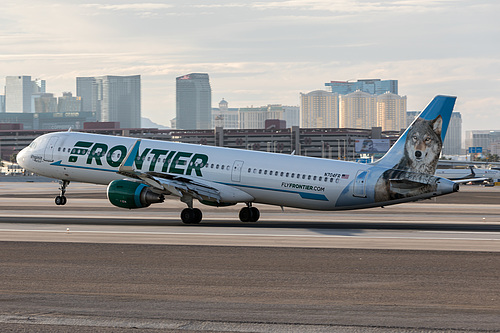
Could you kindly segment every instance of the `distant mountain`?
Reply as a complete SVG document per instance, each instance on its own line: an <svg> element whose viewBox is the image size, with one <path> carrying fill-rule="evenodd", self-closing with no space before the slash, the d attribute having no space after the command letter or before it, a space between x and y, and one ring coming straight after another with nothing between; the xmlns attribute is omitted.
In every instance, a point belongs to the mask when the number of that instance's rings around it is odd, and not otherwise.
<svg viewBox="0 0 500 333"><path fill-rule="evenodd" d="M166 129L170 129L170 127L158 124L145 117L141 117L141 128L151 128Z"/></svg>

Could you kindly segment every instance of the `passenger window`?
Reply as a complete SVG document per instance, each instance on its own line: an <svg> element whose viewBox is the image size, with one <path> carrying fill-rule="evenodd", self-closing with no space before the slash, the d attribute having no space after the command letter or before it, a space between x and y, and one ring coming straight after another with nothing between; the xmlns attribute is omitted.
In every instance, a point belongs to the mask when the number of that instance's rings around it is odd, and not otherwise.
<svg viewBox="0 0 500 333"><path fill-rule="evenodd" d="M315 181L317 177L318 176L314 176L313 179Z"/></svg>
<svg viewBox="0 0 500 333"><path fill-rule="evenodd" d="M319 176L318 181L322 181L322 176Z"/></svg>
<svg viewBox="0 0 500 333"><path fill-rule="evenodd" d="M211 168L214 168L214 164L211 164Z"/></svg>
<svg viewBox="0 0 500 333"><path fill-rule="evenodd" d="M333 182L333 178L330 178L330 182Z"/></svg>
<svg viewBox="0 0 500 333"><path fill-rule="evenodd" d="M305 173L302 177L302 179L305 179L306 177Z"/></svg>
<svg viewBox="0 0 500 333"><path fill-rule="evenodd" d="M308 180L311 180L311 175L309 175L308 178Z"/></svg>
<svg viewBox="0 0 500 333"><path fill-rule="evenodd" d="M291 176L293 179L295 174L293 173L292 173Z"/></svg>
<svg viewBox="0 0 500 333"><path fill-rule="evenodd" d="M219 164L217 164L216 167L216 169L219 169Z"/></svg>
<svg viewBox="0 0 500 333"><path fill-rule="evenodd" d="M257 169L255 167L253 170L254 175L255 174L257 173Z"/></svg>
<svg viewBox="0 0 500 333"><path fill-rule="evenodd" d="M282 173L281 171L280 176L283 177L284 173L283 171Z"/></svg>
<svg viewBox="0 0 500 333"><path fill-rule="evenodd" d="M264 170L264 175L267 175L267 170Z"/></svg>
<svg viewBox="0 0 500 333"><path fill-rule="evenodd" d="M251 171L251 168L248 168L248 173L252 172Z"/></svg>
<svg viewBox="0 0 500 333"><path fill-rule="evenodd" d="M297 178L300 179L300 174L297 174Z"/></svg>
<svg viewBox="0 0 500 333"><path fill-rule="evenodd" d="M286 175L287 179L289 177L289 173L287 171Z"/></svg>
<svg viewBox="0 0 500 333"><path fill-rule="evenodd" d="M224 170L224 165L221 165L221 170Z"/></svg>
<svg viewBox="0 0 500 333"><path fill-rule="evenodd" d="M259 174L262 174L262 169L259 169Z"/></svg>

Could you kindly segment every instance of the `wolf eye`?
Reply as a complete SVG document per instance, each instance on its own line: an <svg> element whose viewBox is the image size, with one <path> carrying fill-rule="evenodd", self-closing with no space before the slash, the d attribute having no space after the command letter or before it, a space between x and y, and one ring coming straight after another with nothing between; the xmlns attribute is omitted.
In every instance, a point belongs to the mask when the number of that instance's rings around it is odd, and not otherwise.
<svg viewBox="0 0 500 333"><path fill-rule="evenodd" d="M425 142L428 143L432 141L433 140L429 137L425 139Z"/></svg>
<svg viewBox="0 0 500 333"><path fill-rule="evenodd" d="M418 139L417 136L413 136L412 138L413 142L417 142Z"/></svg>

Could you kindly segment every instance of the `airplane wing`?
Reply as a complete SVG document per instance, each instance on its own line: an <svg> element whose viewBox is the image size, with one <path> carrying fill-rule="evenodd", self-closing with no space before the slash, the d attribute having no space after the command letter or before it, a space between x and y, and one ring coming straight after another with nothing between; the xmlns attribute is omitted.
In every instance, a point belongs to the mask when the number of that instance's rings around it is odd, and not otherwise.
<svg viewBox="0 0 500 333"><path fill-rule="evenodd" d="M175 195L181 198L187 197L191 197L199 200L220 203L250 202L254 200L252 196L243 191L231 186L188 176L181 176L176 174L156 172L142 172L135 170L133 166L135 158L137 157L141 139L138 139L120 166L118 173L125 176L139 180L155 189L158 192Z"/></svg>
<svg viewBox="0 0 500 333"><path fill-rule="evenodd" d="M452 180L453 182L458 183L466 183L471 182L484 181L490 179L488 178L469 178L465 179L458 179Z"/></svg>

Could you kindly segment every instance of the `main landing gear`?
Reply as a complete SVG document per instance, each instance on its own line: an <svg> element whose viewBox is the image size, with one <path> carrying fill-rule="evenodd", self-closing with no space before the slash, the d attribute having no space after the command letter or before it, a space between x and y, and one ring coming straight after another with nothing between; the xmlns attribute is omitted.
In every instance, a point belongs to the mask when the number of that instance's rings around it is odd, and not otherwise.
<svg viewBox="0 0 500 333"><path fill-rule="evenodd" d="M198 224L201 222L202 218L202 213L200 209L196 208L186 208L182 210L181 215L181 219L183 223L188 224Z"/></svg>
<svg viewBox="0 0 500 333"><path fill-rule="evenodd" d="M181 197L181 201L187 204L188 208L183 209L180 216L183 223L186 224L199 224L202 219L202 214L201 210L197 208L193 208L193 198L188 196ZM242 208L239 213L239 217L240 221L245 222L256 222L259 220L260 214L259 210L255 207L251 207L251 203L247 203L247 206Z"/></svg>
<svg viewBox="0 0 500 333"><path fill-rule="evenodd" d="M198 224L201 222L202 218L202 214L201 210L197 208L193 208L193 197L191 196L186 195L181 198L181 201L187 204L188 208L183 209L180 216L183 223L188 224Z"/></svg>
<svg viewBox="0 0 500 333"><path fill-rule="evenodd" d="M239 218L241 222L257 222L260 216L260 212L259 211L256 207L251 207L251 203L247 203L247 207L243 207L240 211L239 214Z"/></svg>
<svg viewBox="0 0 500 333"><path fill-rule="evenodd" d="M67 202L67 200L65 196L66 188L69 184L71 182L64 180L60 182L61 186L59 189L60 189L61 193L61 195L56 196L55 200L55 204L58 205L65 205Z"/></svg>

